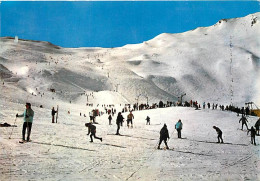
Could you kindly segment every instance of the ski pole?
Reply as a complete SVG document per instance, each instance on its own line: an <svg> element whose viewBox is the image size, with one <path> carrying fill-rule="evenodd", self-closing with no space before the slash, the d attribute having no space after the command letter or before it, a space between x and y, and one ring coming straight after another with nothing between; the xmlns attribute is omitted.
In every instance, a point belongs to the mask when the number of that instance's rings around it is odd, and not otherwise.
<svg viewBox="0 0 260 181"><path fill-rule="evenodd" d="M13 127L12 126L12 130L10 134L9 139L11 139L11 136L16 122L17 118L16 116Z"/></svg>
<svg viewBox="0 0 260 181"><path fill-rule="evenodd" d="M171 136L168 140L168 144L170 140L171 137L172 138L173 135L175 131L174 129L171 135Z"/></svg>

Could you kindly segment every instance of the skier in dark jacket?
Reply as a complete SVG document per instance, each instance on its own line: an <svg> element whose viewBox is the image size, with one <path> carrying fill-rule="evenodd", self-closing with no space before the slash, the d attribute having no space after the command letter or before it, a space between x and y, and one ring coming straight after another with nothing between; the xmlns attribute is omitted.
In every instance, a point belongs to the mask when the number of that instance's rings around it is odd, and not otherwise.
<svg viewBox="0 0 260 181"><path fill-rule="evenodd" d="M259 131L260 123L260 117L255 124L256 130L256 135L259 135Z"/></svg>
<svg viewBox="0 0 260 181"><path fill-rule="evenodd" d="M160 137L159 144L157 149L160 149L160 145L162 142L163 140L166 146L166 149L170 149L169 148L167 144L167 139L171 138L169 136L169 135L168 131L167 126L165 123L164 125L160 132Z"/></svg>
<svg viewBox="0 0 260 181"><path fill-rule="evenodd" d="M113 125L111 123L112 118L111 113L108 118L109 121L109 125Z"/></svg>
<svg viewBox="0 0 260 181"><path fill-rule="evenodd" d="M241 119L239 120L239 124L242 120L242 129L240 130L243 130L243 125L246 125L248 131L248 126L246 122L248 122L248 121L244 115L242 115Z"/></svg>
<svg viewBox="0 0 260 181"><path fill-rule="evenodd" d="M57 110L56 112L53 106L52 110L52 114L51 112L52 116L52 123L56 123L54 121L55 115L57 112Z"/></svg>
<svg viewBox="0 0 260 181"><path fill-rule="evenodd" d="M176 123L175 128L176 129L178 134L178 138L181 138L181 132L183 124L182 123L180 119L178 119L180 120Z"/></svg>
<svg viewBox="0 0 260 181"><path fill-rule="evenodd" d="M95 135L96 133L96 126L90 123L86 123L85 126L88 127L88 134L87 134L88 136L90 133L90 137L91 141L89 142L93 142L93 140L92 136L94 136L95 139L99 139L102 143L102 138L100 138Z"/></svg>
<svg viewBox="0 0 260 181"><path fill-rule="evenodd" d="M251 133L251 144L257 145L256 144L255 139L256 131L252 125L251 129L248 129L247 135L250 131Z"/></svg>
<svg viewBox="0 0 260 181"><path fill-rule="evenodd" d="M150 117L148 115L146 119L147 121L146 125L148 125L149 124L150 126Z"/></svg>
<svg viewBox="0 0 260 181"><path fill-rule="evenodd" d="M221 139L221 143L223 143L222 134L222 132L218 127L214 126L213 127L216 131L218 135L218 142L216 143L220 143L220 139Z"/></svg>
<svg viewBox="0 0 260 181"><path fill-rule="evenodd" d="M124 117L123 119L123 115L122 117L121 112L119 112L116 120L117 128L116 136L117 135L121 135L119 134L120 126L121 125L122 125Z"/></svg>
<svg viewBox="0 0 260 181"><path fill-rule="evenodd" d="M163 102L161 101L159 101L159 108L163 108Z"/></svg>

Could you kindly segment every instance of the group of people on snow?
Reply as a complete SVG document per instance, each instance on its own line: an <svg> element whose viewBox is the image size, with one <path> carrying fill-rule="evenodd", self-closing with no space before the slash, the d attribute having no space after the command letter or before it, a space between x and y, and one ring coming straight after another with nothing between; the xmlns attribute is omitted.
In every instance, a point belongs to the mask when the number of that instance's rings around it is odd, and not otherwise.
<svg viewBox="0 0 260 181"><path fill-rule="evenodd" d="M31 107L31 103L27 103L25 104L26 108L22 115L16 114L16 117L23 117L24 119L23 127L22 132L22 140L23 142L28 141L30 141L30 137L32 126L34 114L34 112ZM248 128L247 122L248 122L247 118L242 114L242 116L240 120L239 119L239 123L242 122L242 126L241 130L243 130L244 125L248 130L247 135L250 131L251 135L251 143L255 145L256 145L255 138L256 135L259 135L260 119L260 117L255 124L255 129L252 125L251 129L249 129ZM160 132L160 137L158 147L159 150L161 144L163 140L166 146L166 149L170 149L169 148L167 144L167 139L170 139L169 134L166 123L164 125ZM93 137L102 141L102 138L97 137L96 134L96 126L95 126L91 123L86 123L85 126L88 127L88 136L91 132L90 138L92 143L93 141ZM119 111L116 119L116 123L117 127L116 135L120 135L119 131L121 126L123 126L124 119L125 119ZM127 127L129 128L133 128L133 122L134 116L131 110L130 112L127 116ZM179 119L177 123L175 125L175 129L177 130L177 134L178 138L181 138L181 131L183 127L183 124L180 119ZM218 135L218 143L223 143L222 132L217 126L213 126L213 129L215 129ZM56 112L57 114L57 109L55 112L54 106L51 111L52 117L52 123L54 123L54 119ZM150 118L148 115L145 120L147 120L146 125L150 124ZM109 116L109 125L111 125L112 117L110 113ZM27 136L25 140L25 135L27 129Z"/></svg>
<svg viewBox="0 0 260 181"><path fill-rule="evenodd" d="M259 135L260 117L255 124L255 129L254 126L251 126L251 129L248 129L247 121L248 123L248 121L246 117L242 114L242 117L240 118L239 123L242 122L242 126L241 130L243 130L243 126L245 125L247 129L247 136L250 131L251 139L251 144L252 144L256 145L255 138L256 135Z"/></svg>

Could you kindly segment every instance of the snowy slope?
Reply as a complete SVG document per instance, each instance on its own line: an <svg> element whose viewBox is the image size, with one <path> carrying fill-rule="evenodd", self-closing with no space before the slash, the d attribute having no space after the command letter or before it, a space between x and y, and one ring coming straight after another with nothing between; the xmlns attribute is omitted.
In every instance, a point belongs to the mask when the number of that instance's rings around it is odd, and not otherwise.
<svg viewBox="0 0 260 181"><path fill-rule="evenodd" d="M18 127L14 128L12 139L8 139L12 128L1 128L1 155L0 160L1 180L123 180L243 180L260 180L259 169L260 162L259 157L259 135L256 139L257 146L251 145L249 136L244 131L238 130L242 127L238 122L239 118L234 113L217 110L203 110L197 111L191 108L174 107L134 112L134 129L128 129L125 122L120 131L123 136L112 135L116 132L115 116L113 117L112 126L108 125L107 114L97 118L97 136L103 137L103 142L94 139L94 143L90 143L86 128L84 124L88 119L75 115L68 115L64 109L59 113L59 124L51 124L50 110L35 108L36 114L30 143L21 144L17 143L21 135L22 119L17 120ZM169 147L174 150L156 150L159 137L159 132L165 122L168 127L170 136ZM183 139L178 139L174 126L178 119L182 119L184 125L182 133ZM223 130L223 137L225 144L216 144L217 134L212 127L214 124ZM13 115L17 112L6 106L2 114ZM151 125L145 125L145 119L148 114L151 118ZM249 117L249 125L253 125L257 118ZM17 106L18 110L22 111L22 106ZM163 142L161 148L165 147Z"/></svg>
<svg viewBox="0 0 260 181"><path fill-rule="evenodd" d="M53 45L47 42L20 40L16 44L12 38L1 38L0 62L2 72L6 73L5 82L14 82L20 88L25 90L37 88L43 92L50 88L54 88L59 91L63 90L71 95L66 95L62 93L58 94L60 98L68 101L78 99L81 92L109 91L113 92L117 90L125 100L131 103L135 102L138 95L148 96L151 104L160 100L169 101L176 101L181 94L186 93L185 100L211 101L221 104L233 104L239 106L243 106L245 102L252 101L259 105L259 76L259 36L259 12L242 18L221 20L211 27L203 27L187 32L176 34L161 34L151 40L138 44L115 48L64 48ZM13 72L13 77L9 76L8 70Z"/></svg>
<svg viewBox="0 0 260 181"><path fill-rule="evenodd" d="M239 117L235 113L209 109L196 111L192 108L180 107L174 107L141 111L134 111L134 129L127 129L125 122L120 131L124 136L115 136L116 128L115 122L116 116L112 119L113 125L109 126L106 114L97 118L97 136L103 137L102 143L97 140L90 144L84 124L89 121L89 112L96 108L104 112L103 104L114 104L117 111L121 111L124 105L128 103L146 103L148 97L149 104L160 101L176 101L181 94L186 93L185 100L197 100L201 103L206 100L211 103L226 104L232 103L236 106L245 106L244 102L252 101L260 105L260 83L259 20L260 12L246 17L227 20L222 20L210 27L203 27L190 31L178 34L161 34L151 40L138 44L114 48L63 48L44 41L19 40L16 44L13 38L3 36L0 40L0 73L1 79L0 110L0 123L17 124L17 127L0 128L0 166L1 180L163 180L260 180L259 169L260 162L259 155L259 135L256 139L257 146L250 145L250 136L244 131L239 130L242 126L238 123ZM15 119L15 115L24 111L24 102L31 102L35 114L31 137L32 143L19 144L23 122L21 118ZM165 122L168 126L170 136L169 147L175 149L167 151L155 149L158 142L159 132ZM178 139L174 127L178 119L182 119L184 126L182 135L186 139ZM51 108L59 106L59 118L57 124L51 124ZM214 144L217 140L217 134L212 125L218 126L223 132L224 144ZM248 117L250 127L256 123L257 117ZM151 125L145 125L145 119L148 114L151 118ZM55 93L49 90L55 88ZM93 103L93 107L86 105ZM128 114L124 113L125 119Z"/></svg>

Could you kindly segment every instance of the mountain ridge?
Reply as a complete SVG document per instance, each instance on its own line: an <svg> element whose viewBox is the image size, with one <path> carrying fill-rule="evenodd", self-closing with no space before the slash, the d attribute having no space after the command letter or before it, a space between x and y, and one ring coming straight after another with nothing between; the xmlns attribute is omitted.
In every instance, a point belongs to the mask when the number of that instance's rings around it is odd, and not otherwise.
<svg viewBox="0 0 260 181"><path fill-rule="evenodd" d="M201 27L182 33L173 34L165 33L159 35L152 39L139 44L126 45L122 47L110 48L100 48L96 47L88 48L63 48L48 42L20 40L16 45L11 37L1 38L0 63L10 71L13 72L13 78L19 78L18 85L20 81L28 82L28 84L23 84L21 88L27 90L24 86L30 86L32 90L42 85L49 89L55 87L57 81L62 88L66 90L66 85L70 85L67 92L73 92L81 86L81 92L95 92L104 91L119 92L121 96L125 98L132 103L137 101L140 96L149 97L150 102L157 102L160 100L176 102L181 94L186 93L186 100L192 99L202 102L207 101L225 104L232 104L241 105L248 101L260 103L259 89L260 85L259 60L260 54L259 50L260 42L258 38L260 34L259 20L260 12L243 17L217 21L216 24L209 27ZM68 99L79 100L82 96L65 96L60 94L58 98L67 100ZM103 101L98 99L93 102L98 102ZM62 76L55 77L58 73ZM96 87L94 82L100 85ZM74 85L70 82L74 80ZM75 76L78 77L75 81Z"/></svg>

